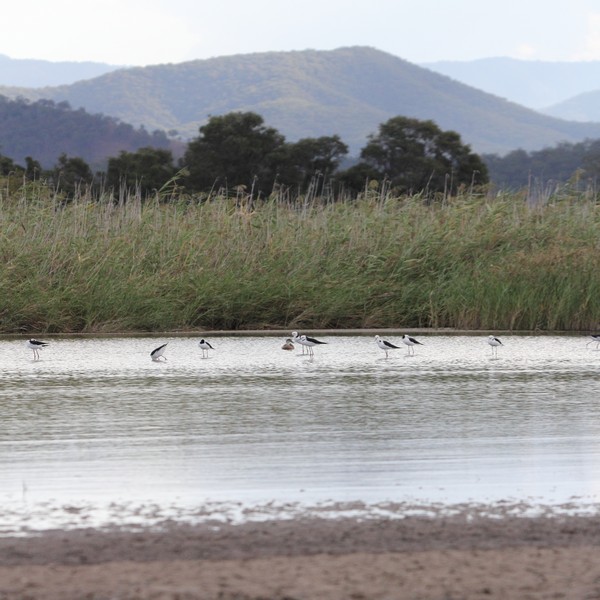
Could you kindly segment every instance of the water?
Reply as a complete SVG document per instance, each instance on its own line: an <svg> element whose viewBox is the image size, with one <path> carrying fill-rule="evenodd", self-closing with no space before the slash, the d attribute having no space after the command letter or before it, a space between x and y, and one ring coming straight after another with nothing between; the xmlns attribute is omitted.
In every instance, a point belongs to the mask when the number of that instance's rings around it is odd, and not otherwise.
<svg viewBox="0 0 600 600"><path fill-rule="evenodd" d="M0 411L0 533L30 528L117 521L127 516L173 518L203 506L228 503L241 509L257 505L297 503L307 506L325 502L425 502L449 505L466 502L528 501L554 506L569 500L582 504L597 502L600 491L600 351L583 336L507 336L495 359L484 336L422 335L414 357L407 356L405 348L392 352L388 360L370 336L321 336L329 344L317 347L313 358L282 350L283 337L213 337L209 358L203 358L196 337L56 339L35 362L22 341L0 341ZM166 362L151 362L149 351L167 341Z"/></svg>

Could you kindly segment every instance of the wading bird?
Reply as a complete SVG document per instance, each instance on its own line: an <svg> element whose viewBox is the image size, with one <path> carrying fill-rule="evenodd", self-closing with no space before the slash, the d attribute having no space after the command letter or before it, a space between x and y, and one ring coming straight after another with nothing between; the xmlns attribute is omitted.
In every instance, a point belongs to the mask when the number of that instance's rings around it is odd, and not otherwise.
<svg viewBox="0 0 600 600"><path fill-rule="evenodd" d="M214 349L211 344L207 341L203 339L201 339L198 345L202 350L202 357L204 358L208 357L208 350L213 349Z"/></svg>
<svg viewBox="0 0 600 600"><path fill-rule="evenodd" d="M291 339L292 343L297 344L301 344L302 346L302 354L305 354L305 347L302 343L300 337L301 339L301 337L297 331L293 331Z"/></svg>
<svg viewBox="0 0 600 600"><path fill-rule="evenodd" d="M288 338L287 338L285 342L282 346L282 349L287 351L294 350L295 347L292 339Z"/></svg>
<svg viewBox="0 0 600 600"><path fill-rule="evenodd" d="M399 349L399 346L397 346L388 341L383 339L378 335L375 336L375 341L378 347L381 349L385 351L386 358L388 358L388 351L391 350L395 349Z"/></svg>
<svg viewBox="0 0 600 600"><path fill-rule="evenodd" d="M162 345L153 350L150 354L152 360L154 361L158 361L161 357L166 361L167 359L163 355L166 349L166 347L168 343L166 343Z"/></svg>
<svg viewBox="0 0 600 600"><path fill-rule="evenodd" d="M600 344L600 334L590 334L590 336L592 339L586 345L586 347L590 345L588 344L595 343L596 343L596 350L597 350Z"/></svg>
<svg viewBox="0 0 600 600"><path fill-rule="evenodd" d="M414 338L404 334L402 337L402 342L407 345L408 349L408 355L414 355L414 345L423 345L422 343L418 341Z"/></svg>
<svg viewBox="0 0 600 600"><path fill-rule="evenodd" d="M309 356L313 356L314 354L313 347L322 344L326 344L326 342L320 341L316 339L311 337L307 337L306 335L301 335L299 341L302 345L307 347Z"/></svg>
<svg viewBox="0 0 600 600"><path fill-rule="evenodd" d="M492 335L489 335L487 339L487 343L491 346L493 356L497 356L497 347L503 345L500 339Z"/></svg>
<svg viewBox="0 0 600 600"><path fill-rule="evenodd" d="M29 339L26 343L28 348L32 349L33 353L34 360L38 359L40 358L39 354L39 350L44 348L44 347L48 346L48 343L34 339Z"/></svg>

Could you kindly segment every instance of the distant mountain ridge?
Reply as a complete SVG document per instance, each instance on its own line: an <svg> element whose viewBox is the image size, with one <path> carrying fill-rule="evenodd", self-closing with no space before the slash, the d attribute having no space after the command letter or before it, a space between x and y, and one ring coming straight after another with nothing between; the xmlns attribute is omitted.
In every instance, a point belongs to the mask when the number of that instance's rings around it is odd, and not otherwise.
<svg viewBox="0 0 600 600"><path fill-rule="evenodd" d="M582 93L557 104L545 108L543 113L560 118L576 121L586 122L591 121L600 122L600 85L599 88L592 91Z"/></svg>
<svg viewBox="0 0 600 600"><path fill-rule="evenodd" d="M600 61L559 62L524 60L505 57L493 57L466 61L441 61L422 63L421 66L487 92L536 110L543 110L549 106L557 104L583 93L600 89Z"/></svg>
<svg viewBox="0 0 600 600"><path fill-rule="evenodd" d="M397 115L433 120L443 129L455 130L478 153L505 153L515 149L535 150L564 141L575 142L591 137L600 137L600 124L570 122L550 117L469 86L381 51L367 47L351 47L328 51L271 52L221 57L182 63L119 69L95 78L63 86L34 89L0 87L0 93L16 99L19 95L32 99L48 98L56 102L66 101L75 109L82 107L90 113L101 113L149 130L177 131L184 140L196 137L200 126L210 117L234 111L254 111L263 116L267 125L275 127L291 142L301 138L338 134L356 155L372 133L376 133L380 124Z"/></svg>
<svg viewBox="0 0 600 600"><path fill-rule="evenodd" d="M35 88L68 84L81 80L94 78L122 67L103 63L87 61L80 62L70 61L55 62L35 59L16 59L0 54L0 85L4 86L25 87Z"/></svg>

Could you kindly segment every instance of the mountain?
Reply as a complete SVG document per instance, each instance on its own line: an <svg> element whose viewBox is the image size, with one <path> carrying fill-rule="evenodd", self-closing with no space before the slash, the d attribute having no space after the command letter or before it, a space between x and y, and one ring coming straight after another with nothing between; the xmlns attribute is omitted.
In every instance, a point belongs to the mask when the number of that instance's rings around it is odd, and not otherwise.
<svg viewBox="0 0 600 600"><path fill-rule="evenodd" d="M27 155L40 162L43 168L52 168L62 152L71 157L80 157L97 170L106 167L106 159L119 154L122 150L133 151L146 146L174 149L173 144L164 133L158 132L151 134L143 129L136 129L131 125L120 122L114 118L101 115L91 115L82 109L75 111L69 108L67 103L57 104L49 100L41 100L32 103L23 99L12 101L0 95L0 153L23 166Z"/></svg>
<svg viewBox="0 0 600 600"><path fill-rule="evenodd" d="M580 94L561 102L543 109L543 113L553 116L574 121L593 121L600 122L600 82L597 89Z"/></svg>
<svg viewBox="0 0 600 600"><path fill-rule="evenodd" d="M73 83L80 80L94 78L122 67L102 63L90 62L53 62L44 60L26 59L16 59L0 54L0 85L6 86L27 87L35 88L47 86L54 86Z"/></svg>
<svg viewBox="0 0 600 600"><path fill-rule="evenodd" d="M600 88L600 61L558 62L532 61L499 57L465 61L441 61L420 64L422 66L466 84L530 108L539 109L562 102L573 96Z"/></svg>
<svg viewBox="0 0 600 600"><path fill-rule="evenodd" d="M541 114L373 48L351 47L328 51L271 52L213 58L182 63L120 69L93 79L63 86L38 89L0 88L0 93L11 97L46 98L95 113L102 113L150 130L176 130L184 140L196 137L200 126L212 115L219 115L234 111L253 111L263 116L267 125L277 128L290 142L302 138L338 134L355 155L363 147L369 134L376 133L380 124L397 115L435 121L441 128L457 131L475 152L502 154L518 148L534 150L564 141L575 142L590 137L600 137L600 124L585 124L565 121Z"/></svg>

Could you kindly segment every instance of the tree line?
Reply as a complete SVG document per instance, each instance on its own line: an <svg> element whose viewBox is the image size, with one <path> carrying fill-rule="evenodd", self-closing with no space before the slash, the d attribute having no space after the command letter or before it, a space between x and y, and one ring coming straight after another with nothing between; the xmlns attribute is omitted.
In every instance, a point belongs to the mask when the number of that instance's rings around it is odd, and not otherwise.
<svg viewBox="0 0 600 600"><path fill-rule="evenodd" d="M82 158L96 168L105 164L106 157L117 154L121 150L131 151L146 146L161 148L172 148L174 143L165 132L160 131L148 132L144 127L136 128L113 117L97 114L91 114L82 109L73 110L67 102L56 102L42 98L34 103L22 98L11 100L0 94L0 153L13 157L24 157L30 155L47 168L57 162L57 146L64 148L69 155Z"/></svg>
<svg viewBox="0 0 600 600"><path fill-rule="evenodd" d="M318 188L320 196L328 191L358 193L371 181L383 182L398 194L413 193L452 193L462 186L477 186L489 183L488 170L483 160L453 131L443 131L433 122L397 116L380 125L378 132L371 135L354 164L348 164L348 146L336 135L301 139L295 142L287 142L282 134L274 128L267 126L261 116L252 112L233 112L225 115L212 117L199 130L199 135L188 143L182 156L176 160L171 150L147 146L134 151L121 151L118 156L109 158L105 172L94 172L83 159L62 154L52 169L44 170L34 157L26 157L23 167L7 157L0 156L0 175L12 174L29 181L43 180L68 197L82 188L100 187L105 190L133 189L145 196L159 192L173 182L190 194L218 192L232 193L241 189L255 197L267 197L276 190L296 196Z"/></svg>
<svg viewBox="0 0 600 600"><path fill-rule="evenodd" d="M491 180L495 186L511 190L517 190L533 185L543 185L559 183L567 183L581 190L591 187L596 188L600 174L600 139L589 139L582 142L574 143L563 142L555 146L529 152L519 149L513 151L504 156L492 155L481 155L488 168Z"/></svg>

